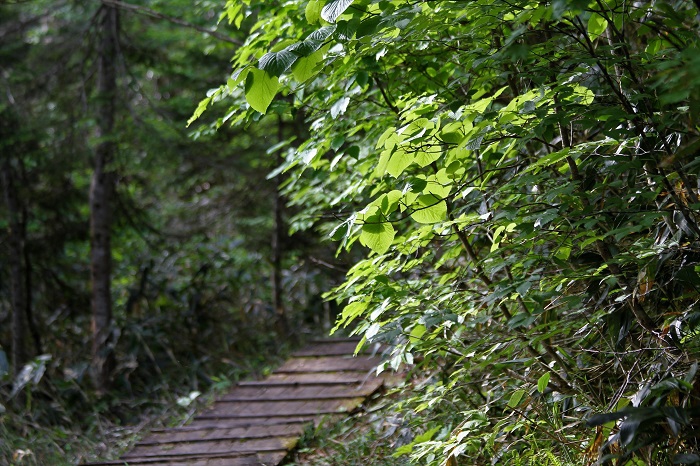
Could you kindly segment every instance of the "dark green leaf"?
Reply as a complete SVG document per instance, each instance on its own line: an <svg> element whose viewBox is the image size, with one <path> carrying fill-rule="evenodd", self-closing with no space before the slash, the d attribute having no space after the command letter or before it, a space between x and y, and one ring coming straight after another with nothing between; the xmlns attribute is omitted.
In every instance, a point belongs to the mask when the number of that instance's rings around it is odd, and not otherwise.
<svg viewBox="0 0 700 466"><path fill-rule="evenodd" d="M283 50L278 52L270 52L261 57L258 63L258 68L265 71L272 76L280 76L286 72L295 62L298 58L298 55L288 50Z"/></svg>

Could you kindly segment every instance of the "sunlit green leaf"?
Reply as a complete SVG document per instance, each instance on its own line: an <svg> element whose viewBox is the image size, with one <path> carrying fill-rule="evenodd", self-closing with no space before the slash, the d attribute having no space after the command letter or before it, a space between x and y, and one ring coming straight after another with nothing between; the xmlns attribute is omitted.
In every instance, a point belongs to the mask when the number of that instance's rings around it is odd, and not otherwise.
<svg viewBox="0 0 700 466"><path fill-rule="evenodd" d="M551 376L551 372L547 372L541 376L538 380L537 384L537 388L540 393L544 393L545 390L549 382Z"/></svg>
<svg viewBox="0 0 700 466"><path fill-rule="evenodd" d="M389 222L381 220L379 216L371 216L364 221L359 239L362 244L378 254L383 254L388 250L392 243L396 232L392 224Z"/></svg>
<svg viewBox="0 0 700 466"><path fill-rule="evenodd" d="M397 149L388 159L386 166L386 172L393 176L393 177L397 178L403 173L405 169L413 163L414 159L413 154L409 153L402 149Z"/></svg>
<svg viewBox="0 0 700 466"><path fill-rule="evenodd" d="M276 94L279 87L279 82L277 76L272 76L264 70L255 69L251 69L246 78L246 87L245 92L246 100L252 108L261 113L265 113Z"/></svg>
<svg viewBox="0 0 700 466"><path fill-rule="evenodd" d="M437 223L446 220L447 214L447 206L445 201L440 199L430 193L429 195L422 195L418 196L417 203L413 205L415 210L411 213L411 217L418 223L429 224Z"/></svg>
<svg viewBox="0 0 700 466"><path fill-rule="evenodd" d="M292 73L295 79L300 82L304 82L317 75L320 69L320 64L322 63L324 54L322 51L318 51L308 56L299 58L294 64L292 68Z"/></svg>
<svg viewBox="0 0 700 466"><path fill-rule="evenodd" d="M589 19L588 24L588 33L591 39L595 39L602 34L606 30L608 25L608 21L600 15L594 12Z"/></svg>
<svg viewBox="0 0 700 466"><path fill-rule="evenodd" d="M323 7L323 0L309 0L305 8L305 17L308 22L312 24L320 22L321 17L321 11Z"/></svg>

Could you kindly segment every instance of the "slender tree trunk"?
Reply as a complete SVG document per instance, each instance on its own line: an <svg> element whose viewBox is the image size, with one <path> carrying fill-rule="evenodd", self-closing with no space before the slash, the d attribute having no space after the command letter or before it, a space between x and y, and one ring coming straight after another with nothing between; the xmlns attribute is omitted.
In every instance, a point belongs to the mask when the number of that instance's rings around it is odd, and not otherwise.
<svg viewBox="0 0 700 466"><path fill-rule="evenodd" d="M114 357L110 343L110 329L112 317L111 288L111 214L115 177L110 166L114 158L115 148L113 138L116 92L116 69L118 14L115 8L103 4L100 13L100 36L98 48L98 66L96 112L97 116L97 134L98 144L95 151L94 168L90 191L91 278L92 336L92 370L94 382L98 393L106 393L109 389Z"/></svg>
<svg viewBox="0 0 700 466"><path fill-rule="evenodd" d="M274 196L274 222L271 248L272 250L272 264L273 268L272 275L273 306L275 313L275 324L276 330L280 335L289 336L290 330L288 319L286 313L282 293L282 244L285 232L285 226L283 216L284 200L280 192L281 175L279 175L273 180L276 182ZM281 142L283 138L283 123L280 117L278 124L278 138ZM277 166L281 164L282 160L280 155L278 155Z"/></svg>
<svg viewBox="0 0 700 466"><path fill-rule="evenodd" d="M11 361L14 375L17 375L27 360L25 313L26 306L24 284L24 278L25 270L23 262L24 250L24 244L23 229L21 223L21 213L19 207L13 179L13 172L8 155L6 153L1 168L2 184L9 217L8 227L9 259L11 295L11 302L12 352Z"/></svg>
<svg viewBox="0 0 700 466"><path fill-rule="evenodd" d="M32 294L33 287L32 280L32 263L30 253L25 240L25 244L23 249L24 269L25 313L29 331L34 342L35 354L43 354L43 347L41 335L34 313ZM22 234L26 241L26 229L28 213L25 205L22 214Z"/></svg>

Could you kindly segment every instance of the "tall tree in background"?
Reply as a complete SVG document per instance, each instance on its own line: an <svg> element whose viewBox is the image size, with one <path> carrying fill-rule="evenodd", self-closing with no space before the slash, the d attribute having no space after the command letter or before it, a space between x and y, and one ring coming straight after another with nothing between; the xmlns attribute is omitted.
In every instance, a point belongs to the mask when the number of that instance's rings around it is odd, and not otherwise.
<svg viewBox="0 0 700 466"><path fill-rule="evenodd" d="M22 211L18 194L17 180L19 179L18 172L14 165L20 164L23 156L20 152L22 147L17 138L19 127L14 109L9 106L0 107L0 138L2 142L0 148L0 184L2 188L8 216L7 227L7 254L10 272L11 322L12 335L11 356L12 365L15 375L19 372L27 359L26 326L27 291L25 287L26 282L25 249L25 230Z"/></svg>
<svg viewBox="0 0 700 466"><path fill-rule="evenodd" d="M92 329L93 336L92 349L93 375L97 389L103 392L109 389L109 380L114 363L113 350L110 346L110 330L112 318L111 274L112 268L112 252L111 247L113 204L116 177L113 166L116 147L114 129L117 93L117 84L116 67L119 29L118 9L103 3L98 15L99 30L97 84L95 110L97 117L96 131L97 143L94 160L94 170L90 187L90 242Z"/></svg>

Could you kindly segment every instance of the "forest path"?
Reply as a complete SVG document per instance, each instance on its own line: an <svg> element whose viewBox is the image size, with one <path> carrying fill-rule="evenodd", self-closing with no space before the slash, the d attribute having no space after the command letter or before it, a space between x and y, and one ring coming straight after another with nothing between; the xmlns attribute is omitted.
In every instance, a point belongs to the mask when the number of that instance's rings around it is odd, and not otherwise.
<svg viewBox="0 0 700 466"><path fill-rule="evenodd" d="M384 379L375 375L375 369L381 360L376 356L365 352L353 358L358 339L324 339L312 341L306 348L294 353L291 358L264 380L239 382L229 393L220 397L187 426L154 430L118 460L85 464L92 466L134 466L138 465L161 466L268 466L279 465L297 444L304 431L311 425L317 426L325 417L350 413L384 385Z"/></svg>

